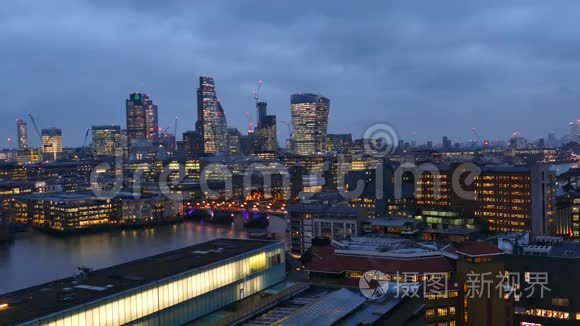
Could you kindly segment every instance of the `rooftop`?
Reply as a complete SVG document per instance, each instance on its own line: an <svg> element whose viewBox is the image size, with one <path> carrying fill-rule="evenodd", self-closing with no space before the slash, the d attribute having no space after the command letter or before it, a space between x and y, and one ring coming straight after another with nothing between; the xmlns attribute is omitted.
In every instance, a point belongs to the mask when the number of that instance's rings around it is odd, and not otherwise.
<svg viewBox="0 0 580 326"><path fill-rule="evenodd" d="M227 239L218 239L202 243L110 267L90 272L82 279L73 277L67 278L5 294L0 295L0 304L8 304L8 308L0 310L0 325L12 325L37 318L116 294L139 286L161 280L175 275L211 264L274 244L274 241Z"/></svg>
<svg viewBox="0 0 580 326"><path fill-rule="evenodd" d="M18 196L19 199L28 200L58 201L59 202L76 201L83 200L98 199L94 194L90 193L82 193L60 192L54 193L38 193L26 194Z"/></svg>
<svg viewBox="0 0 580 326"><path fill-rule="evenodd" d="M410 259L377 257L369 256L358 256L340 255L335 252L335 248L331 246L316 248L313 260L305 265L305 270L309 271L338 274L347 271L362 271L377 270L387 274L404 273L434 273L453 272L454 268L450 260L444 256L420 257Z"/></svg>
<svg viewBox="0 0 580 326"><path fill-rule="evenodd" d="M497 246L486 242L474 242L470 243L466 243L461 245L457 248L457 253L472 257L480 256L484 256L499 255L504 254L504 251L500 250Z"/></svg>
<svg viewBox="0 0 580 326"><path fill-rule="evenodd" d="M417 222L414 218L402 217L383 217L381 218L376 218L372 220L371 224L372 226L393 227L401 227L407 224L412 224Z"/></svg>
<svg viewBox="0 0 580 326"><path fill-rule="evenodd" d="M284 321L283 325L332 325L340 320L367 301L364 297L355 294L349 290L345 289L341 289L327 295L316 302L297 311Z"/></svg>
<svg viewBox="0 0 580 326"><path fill-rule="evenodd" d="M300 203L298 204L292 204L288 206L288 211L291 213L304 213L319 214L323 217L330 218L342 218L346 217L351 218L355 218L360 215L361 212L360 209L351 207L347 205L333 205L314 203L306 204Z"/></svg>

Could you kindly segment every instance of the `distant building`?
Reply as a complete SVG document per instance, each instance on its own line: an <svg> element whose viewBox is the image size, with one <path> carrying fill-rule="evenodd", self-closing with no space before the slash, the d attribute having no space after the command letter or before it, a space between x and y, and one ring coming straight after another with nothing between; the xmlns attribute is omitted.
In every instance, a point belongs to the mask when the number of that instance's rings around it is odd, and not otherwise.
<svg viewBox="0 0 580 326"><path fill-rule="evenodd" d="M92 150L94 156L115 156L116 151L120 149L121 143L121 130L120 126L92 126Z"/></svg>
<svg viewBox="0 0 580 326"><path fill-rule="evenodd" d="M322 153L326 152L326 141L330 104L329 98L314 94L295 94L291 96L291 111L293 131L293 140L292 138L293 149L297 154L304 155L308 155Z"/></svg>
<svg viewBox="0 0 580 326"><path fill-rule="evenodd" d="M17 159L16 157L17 163L21 165L38 163L42 161L42 157L41 153L39 149L35 149L29 148L28 149L20 150L17 153Z"/></svg>
<svg viewBox="0 0 580 326"><path fill-rule="evenodd" d="M214 154L219 152L223 153L227 153L227 123L225 114L221 104L217 98L214 79L210 77L201 76L199 80L200 84L197 93L197 116L196 131L203 136L204 152L210 154Z"/></svg>
<svg viewBox="0 0 580 326"><path fill-rule="evenodd" d="M100 199L90 195L85 194L67 193L60 193L50 194L33 194L23 195L16 198L14 213L14 221L24 221L28 220L33 226L42 229L60 232L66 232L92 228L100 226L108 225L112 210L112 204L110 199Z"/></svg>
<svg viewBox="0 0 580 326"><path fill-rule="evenodd" d="M359 208L365 212L366 217L373 218L387 215L387 201L394 198L393 168L385 164L378 174L376 169L371 169L359 171L349 171L345 176L346 194L350 193L349 204L353 207Z"/></svg>
<svg viewBox="0 0 580 326"><path fill-rule="evenodd" d="M231 155L237 155L241 154L240 144L240 140L241 134L237 128L228 128L227 131L227 138L228 150L227 152Z"/></svg>
<svg viewBox="0 0 580 326"><path fill-rule="evenodd" d="M240 138L240 150L242 155L248 156L254 153L255 149L254 146L255 146L254 142L255 134L254 132L248 132L248 134L246 135L241 135Z"/></svg>
<svg viewBox="0 0 580 326"><path fill-rule="evenodd" d="M118 194L113 198L112 203L111 221L121 224L128 225L143 225L152 224L163 221L169 221L176 220L181 210L181 205L177 202L167 197L155 194L136 194L123 192Z"/></svg>
<svg viewBox="0 0 580 326"><path fill-rule="evenodd" d="M258 122L257 127L254 131L254 146L255 150L262 151L276 151L278 148L277 136L276 117L275 115L267 115L267 102L256 102L257 110Z"/></svg>
<svg viewBox="0 0 580 326"><path fill-rule="evenodd" d="M158 107L152 101L147 94L137 93L132 93L126 101L127 140L130 159L144 159L150 152L154 151L153 145L157 143L159 139Z"/></svg>
<svg viewBox="0 0 580 326"><path fill-rule="evenodd" d="M436 234L435 230L444 230L455 229L460 233L459 229L474 228L474 204L473 200L467 200L458 195L454 189L452 179L455 173L462 173L458 169L461 165L444 163L437 165L437 171L425 171L420 173L415 179L416 189L416 204L420 212L416 218L425 223L429 231L435 231L426 233L432 236Z"/></svg>
<svg viewBox="0 0 580 326"><path fill-rule="evenodd" d="M331 152L335 152L338 154L350 154L352 150L353 144L352 134L327 134L327 151Z"/></svg>
<svg viewBox="0 0 580 326"><path fill-rule="evenodd" d="M19 119L17 121L17 130L18 144L18 148L19 150L23 150L27 149L29 145L28 142L27 124L23 120Z"/></svg>
<svg viewBox="0 0 580 326"><path fill-rule="evenodd" d="M143 140L156 141L159 135L158 112L158 108L149 97L147 94L137 93L132 93L126 101L127 135L130 144L137 140Z"/></svg>
<svg viewBox="0 0 580 326"><path fill-rule="evenodd" d="M61 129L55 128L41 129L43 152L46 160L57 160L62 157L63 149L63 142L62 133Z"/></svg>
<svg viewBox="0 0 580 326"><path fill-rule="evenodd" d="M187 131L183 133L183 149L187 158L193 158L198 157L203 154L203 135L196 131Z"/></svg>
<svg viewBox="0 0 580 326"><path fill-rule="evenodd" d="M518 132L514 132L512 136L512 138L510 138L509 144L510 148L517 149L524 149L528 147L528 142L526 138L522 137L520 133Z"/></svg>

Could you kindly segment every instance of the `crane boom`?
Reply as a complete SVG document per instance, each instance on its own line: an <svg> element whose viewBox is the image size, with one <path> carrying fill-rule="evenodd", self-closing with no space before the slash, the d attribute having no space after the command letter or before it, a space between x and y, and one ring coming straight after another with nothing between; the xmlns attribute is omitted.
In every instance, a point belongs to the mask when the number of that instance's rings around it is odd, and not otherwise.
<svg viewBox="0 0 580 326"><path fill-rule="evenodd" d="M90 128L87 128L85 134L83 143L82 148L86 155L87 152L87 150L86 146L88 137L90 130Z"/></svg>
<svg viewBox="0 0 580 326"><path fill-rule="evenodd" d="M260 81L259 79L258 84L256 91L254 93L254 98L256 103L260 102L259 101L259 96L262 83L263 83L261 79Z"/></svg>
<svg viewBox="0 0 580 326"><path fill-rule="evenodd" d="M40 131L32 114L28 114L28 115L39 138L40 142L40 147L41 155L44 151L44 143L42 140L42 135Z"/></svg>
<svg viewBox="0 0 580 326"><path fill-rule="evenodd" d="M476 128L472 128L472 131L476 138L476 142L477 140L478 144L481 140L481 138Z"/></svg>

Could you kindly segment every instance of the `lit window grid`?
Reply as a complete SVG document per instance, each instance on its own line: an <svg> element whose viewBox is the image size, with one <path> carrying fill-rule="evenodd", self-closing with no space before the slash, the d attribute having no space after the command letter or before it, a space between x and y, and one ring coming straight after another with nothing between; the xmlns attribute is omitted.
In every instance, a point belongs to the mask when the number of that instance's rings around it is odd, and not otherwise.
<svg viewBox="0 0 580 326"><path fill-rule="evenodd" d="M232 285L238 288L235 297L212 293L212 297L218 297L221 302L215 303L197 304L190 306L189 313L181 316L183 322L190 321L226 305L258 292L283 280L284 276L284 251L281 243L274 245L249 253L178 275L150 284L123 292L115 295L34 320L22 325L46 325L53 326L94 325L113 326L132 322L201 296L207 293ZM272 257L280 255L279 265L272 265ZM211 296L206 299L212 301Z"/></svg>

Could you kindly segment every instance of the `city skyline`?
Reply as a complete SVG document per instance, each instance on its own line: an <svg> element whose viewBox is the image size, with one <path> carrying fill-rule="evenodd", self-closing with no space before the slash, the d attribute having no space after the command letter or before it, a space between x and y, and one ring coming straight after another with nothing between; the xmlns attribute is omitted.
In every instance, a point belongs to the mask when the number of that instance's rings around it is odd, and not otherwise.
<svg viewBox="0 0 580 326"><path fill-rule="evenodd" d="M296 4L282 8L260 3L259 9L270 14L249 22L247 14L258 8L258 3L231 6L225 10L218 4L190 5L181 2L158 11L153 2L142 4L137 11L133 5L95 2L77 2L64 7L37 4L26 9L27 15L11 15L0 35L10 46L2 55L2 64L11 80L4 80L0 147L7 147L7 137L15 139L13 121L31 114L37 117L40 128L55 126L63 130L66 146L80 146L84 130L92 125L122 124L124 113L122 99L130 92L145 92L155 99L160 109L160 125L171 124L176 116L180 117L179 132L195 129L195 96L192 92L198 75L210 75L219 82L220 98L232 127L245 131L247 124L246 111L256 120L252 93L258 80L263 80L262 94L268 101L271 114L276 115L279 123L290 120L289 95L298 92L324 93L333 103L328 133L352 133L354 138L376 119L395 125L403 139L420 143L447 135L454 141L471 139L470 128L477 128L484 138L505 139L515 130L531 140L546 136L548 132L566 133L566 123L575 120L580 99L575 90L579 83L575 53L572 10L545 8L542 4L446 5L447 11L436 8L377 4L373 12L343 4L330 8L317 4L304 11ZM145 41L156 49L137 58L115 55L120 47ZM330 29L340 20L366 17L356 29ZM208 31L207 22L219 15L235 23ZM84 17L82 25L73 32L68 28L79 23L68 17ZM285 128L278 128L280 144L288 137ZM128 17L118 15L119 9L133 10ZM296 37L306 30L317 38ZM33 57L22 55L23 50L44 55ZM17 42L22 35L29 37L26 46ZM8 11L18 12L21 4L12 4ZM60 24L49 24L45 17L54 17ZM353 107L358 108L356 119L349 116ZM238 49L236 58L229 55L231 47ZM104 20L111 23L105 28L99 22ZM444 22L453 16L453 25ZM27 96L33 88L37 96ZM28 135L33 144L39 140ZM379 22L390 28L378 28ZM206 50L197 44L209 44ZM539 49L540 44L552 44ZM549 114L558 109L559 115Z"/></svg>

